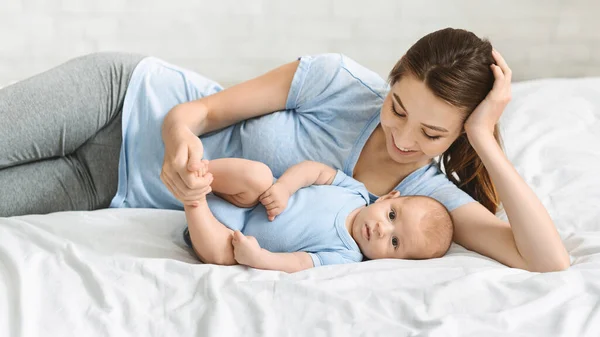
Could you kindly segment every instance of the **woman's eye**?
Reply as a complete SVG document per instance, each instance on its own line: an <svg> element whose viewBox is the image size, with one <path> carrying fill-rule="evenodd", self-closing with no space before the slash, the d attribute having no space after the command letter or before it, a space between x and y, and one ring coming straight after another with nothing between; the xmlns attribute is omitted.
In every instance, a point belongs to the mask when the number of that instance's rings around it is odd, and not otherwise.
<svg viewBox="0 0 600 337"><path fill-rule="evenodd" d="M392 237L392 244L394 248L397 248L398 244L398 238L396 237Z"/></svg>
<svg viewBox="0 0 600 337"><path fill-rule="evenodd" d="M394 114L399 117L402 118L406 117L406 115L399 112L398 111L392 101L391 106L391 108ZM441 136L434 136L428 135L423 129L422 131L423 135L430 140L436 140L441 138Z"/></svg>
<svg viewBox="0 0 600 337"><path fill-rule="evenodd" d="M400 117L406 117L406 115L399 113L396 109L393 103L393 101L391 104L391 108L394 113L395 114Z"/></svg>
<svg viewBox="0 0 600 337"><path fill-rule="evenodd" d="M428 135L425 131L422 131L424 136L425 136L429 139L432 140L436 140L442 137L440 136L432 136Z"/></svg>
<svg viewBox="0 0 600 337"><path fill-rule="evenodd" d="M390 220L394 220L396 218L396 214L394 210L391 210L388 214L388 216Z"/></svg>

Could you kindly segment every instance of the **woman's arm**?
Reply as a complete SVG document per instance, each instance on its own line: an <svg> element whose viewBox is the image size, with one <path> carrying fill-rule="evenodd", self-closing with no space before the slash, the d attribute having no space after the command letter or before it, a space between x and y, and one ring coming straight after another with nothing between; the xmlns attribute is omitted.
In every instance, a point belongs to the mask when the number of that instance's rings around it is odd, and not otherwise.
<svg viewBox="0 0 600 337"><path fill-rule="evenodd" d="M493 136L494 127L511 97L510 85L512 72L500 54L494 50L493 55L498 64L490 66L496 79L492 90L484 100L473 112L464 125L470 143L481 159L495 186L510 223L503 222L479 204L473 203L465 205L451 212L455 226L455 241L469 249L479 252L510 266L533 271L559 271L570 267L570 259L552 220L541 202L508 160Z"/></svg>
<svg viewBox="0 0 600 337"><path fill-rule="evenodd" d="M451 212L455 228L454 233L454 241L468 249L472 250L492 258L508 266L533 271L543 272L564 270L570 266L569 256L555 227L546 210L537 197L506 158L492 135L487 139L473 140L472 144L480 156L494 183L509 220L510 224L498 218L479 203L469 203L456 209Z"/></svg>
<svg viewBox="0 0 600 337"><path fill-rule="evenodd" d="M177 105L168 113L163 123L163 131L175 126L185 126L197 136L232 125L240 121L277 111L284 110L293 77L300 61L295 61L273 69L265 74L203 98Z"/></svg>
<svg viewBox="0 0 600 337"><path fill-rule="evenodd" d="M194 172L200 169L200 162L203 156L203 148L200 139L196 136L226 127L240 121L285 109L287 98L293 77L300 61L296 61L284 65L254 79L239 84L212 95L193 101L180 104L176 106L168 113L163 122L162 129L162 136L165 147L164 160L161 175L161 179L173 195L186 205L194 205L200 196L198 191L206 187L207 181L195 179Z"/></svg>

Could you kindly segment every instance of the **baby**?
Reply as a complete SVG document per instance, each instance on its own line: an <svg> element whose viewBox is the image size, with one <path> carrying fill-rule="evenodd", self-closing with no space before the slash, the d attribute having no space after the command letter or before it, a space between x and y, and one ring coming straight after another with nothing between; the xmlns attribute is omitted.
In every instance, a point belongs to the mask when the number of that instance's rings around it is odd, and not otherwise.
<svg viewBox="0 0 600 337"><path fill-rule="evenodd" d="M423 259L441 257L448 251L452 240L453 226L451 218L445 207L434 199L422 196L400 196L399 191L393 191L379 198L369 206L369 194L364 185L340 171L318 162L306 161L290 167L275 183L269 168L262 163L238 158L226 158L203 162L204 167L198 175L212 175L212 194L207 194L198 201L198 207L184 206L188 226L183 236L202 262L227 265L241 264L256 268L294 272L318 266L363 261L363 256L369 259L397 258L402 259Z"/></svg>

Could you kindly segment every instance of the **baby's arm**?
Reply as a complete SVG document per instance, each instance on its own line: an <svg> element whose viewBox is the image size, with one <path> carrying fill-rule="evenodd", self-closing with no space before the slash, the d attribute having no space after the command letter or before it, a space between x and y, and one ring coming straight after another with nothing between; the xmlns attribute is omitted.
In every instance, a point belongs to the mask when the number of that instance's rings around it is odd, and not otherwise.
<svg viewBox="0 0 600 337"><path fill-rule="evenodd" d="M254 268L268 270L277 270L291 273L311 268L313 267L313 263L309 254L305 252L281 253L274 253L260 247L255 238L251 236L244 236L240 231L234 232L232 242L234 249L235 260L240 264L246 265Z"/></svg>
<svg viewBox="0 0 600 337"><path fill-rule="evenodd" d="M283 174L270 188L259 197L259 201L264 205L267 210L269 220L274 220L275 216L281 214L286 207L289 197L301 188L313 185L330 185L334 180L337 170L322 163L311 161L304 161L289 168Z"/></svg>
<svg viewBox="0 0 600 337"><path fill-rule="evenodd" d="M277 183L284 185L292 196L293 194L301 188L313 185L330 185L333 181L337 172L334 168L328 166L322 163L313 161L304 161L288 168L277 181Z"/></svg>

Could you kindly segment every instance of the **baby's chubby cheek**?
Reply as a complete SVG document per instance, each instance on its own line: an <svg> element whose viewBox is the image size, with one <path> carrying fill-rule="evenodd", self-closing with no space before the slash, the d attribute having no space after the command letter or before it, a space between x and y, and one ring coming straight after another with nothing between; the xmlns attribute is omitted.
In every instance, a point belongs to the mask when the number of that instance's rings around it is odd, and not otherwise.
<svg viewBox="0 0 600 337"><path fill-rule="evenodd" d="M382 254L381 249L378 248L380 247L375 247L374 248L372 244L367 244L362 251L363 255L369 258L370 259L377 259L381 258Z"/></svg>

